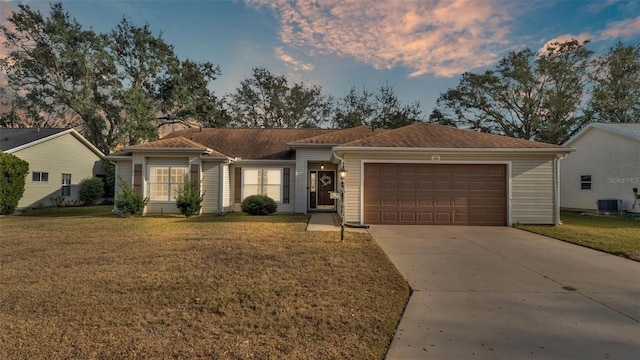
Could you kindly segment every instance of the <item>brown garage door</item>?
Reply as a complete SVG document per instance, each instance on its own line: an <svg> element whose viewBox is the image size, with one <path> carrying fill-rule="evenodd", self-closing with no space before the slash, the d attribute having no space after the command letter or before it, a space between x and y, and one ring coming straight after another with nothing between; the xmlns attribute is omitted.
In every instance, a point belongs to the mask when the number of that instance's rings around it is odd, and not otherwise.
<svg viewBox="0 0 640 360"><path fill-rule="evenodd" d="M498 164L389 164L367 163L364 168L364 208L365 224L440 224L463 225L506 225L506 165Z"/></svg>

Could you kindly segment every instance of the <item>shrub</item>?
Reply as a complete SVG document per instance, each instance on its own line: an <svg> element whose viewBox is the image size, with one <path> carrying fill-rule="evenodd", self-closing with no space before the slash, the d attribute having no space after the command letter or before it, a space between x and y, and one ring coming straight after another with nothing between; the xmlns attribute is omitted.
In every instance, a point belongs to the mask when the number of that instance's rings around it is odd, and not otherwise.
<svg viewBox="0 0 640 360"><path fill-rule="evenodd" d="M204 196L204 192L201 196L200 191L200 184L195 185L191 184L189 180L189 176L185 174L183 185L178 191L178 195L176 199L176 206L180 209L181 213L187 217L187 218L193 215L199 214L202 207L202 203Z"/></svg>
<svg viewBox="0 0 640 360"><path fill-rule="evenodd" d="M137 213L141 213L148 202L148 198L144 197L140 194L136 193L134 189L127 184L120 176L118 183L120 191L117 194L115 202L116 207L127 217L129 217Z"/></svg>
<svg viewBox="0 0 640 360"><path fill-rule="evenodd" d="M274 200L264 195L251 195L244 199L241 204L242 211L250 215L268 215L274 213L277 209L277 205Z"/></svg>
<svg viewBox="0 0 640 360"><path fill-rule="evenodd" d="M104 178L104 197L108 199L113 199L115 192L115 164L109 160L105 160L103 164Z"/></svg>
<svg viewBox="0 0 640 360"><path fill-rule="evenodd" d="M25 184L25 178L29 171L29 164L25 161L11 154L0 152L0 214L4 215L13 213L16 209L19 201L24 194Z"/></svg>
<svg viewBox="0 0 640 360"><path fill-rule="evenodd" d="M80 200L83 204L88 205L95 205L99 199L104 196L104 184L102 180L94 177L95 178L89 178L83 179L80 183Z"/></svg>

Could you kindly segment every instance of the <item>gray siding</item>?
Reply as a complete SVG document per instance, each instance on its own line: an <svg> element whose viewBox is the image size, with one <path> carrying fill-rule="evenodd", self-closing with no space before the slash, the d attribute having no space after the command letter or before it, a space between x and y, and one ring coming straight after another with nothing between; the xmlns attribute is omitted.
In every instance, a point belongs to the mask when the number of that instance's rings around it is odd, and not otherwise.
<svg viewBox="0 0 640 360"><path fill-rule="evenodd" d="M292 202L294 205L294 212L299 213L306 213L308 209L308 190L309 162L323 162L330 163L333 151L329 148L324 149L312 148L302 148L296 150L296 163L295 170L291 170L294 174L295 182L291 182L295 185L293 193L296 195L292 197Z"/></svg>
<svg viewBox="0 0 640 360"><path fill-rule="evenodd" d="M202 189L205 193L203 203L202 213L217 214L221 212L220 205L220 169L222 165L218 163L204 162L202 172Z"/></svg>

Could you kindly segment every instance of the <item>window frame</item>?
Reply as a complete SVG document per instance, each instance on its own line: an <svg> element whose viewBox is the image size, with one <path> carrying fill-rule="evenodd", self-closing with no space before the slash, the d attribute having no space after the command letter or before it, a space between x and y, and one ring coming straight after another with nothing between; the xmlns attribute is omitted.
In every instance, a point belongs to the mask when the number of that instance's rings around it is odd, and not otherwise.
<svg viewBox="0 0 640 360"><path fill-rule="evenodd" d="M592 190L592 175L580 175L580 189L583 190Z"/></svg>
<svg viewBox="0 0 640 360"><path fill-rule="evenodd" d="M148 187L146 192L150 203L175 203L177 194L173 194L172 188L177 185L182 186L185 174L190 175L188 165L148 165ZM161 182L153 181L152 174L154 168L167 169L167 182ZM154 197L152 192L154 185L166 185L167 198L161 199ZM180 176L178 181L172 181L172 169L183 169L183 174Z"/></svg>
<svg viewBox="0 0 640 360"><path fill-rule="evenodd" d="M62 173L61 188L61 195L64 196L71 196L71 192L72 174L68 173Z"/></svg>
<svg viewBox="0 0 640 360"><path fill-rule="evenodd" d="M48 172L38 171L32 171L32 182L41 183L48 183L49 174ZM38 174L38 178L36 180L36 174ZM45 179L43 181L43 178L47 178Z"/></svg>
<svg viewBox="0 0 640 360"><path fill-rule="evenodd" d="M265 177L264 171L275 171L279 172L278 189L279 191L278 195L278 199L273 200L278 204L284 204L284 197L283 199L284 192L284 169L281 167L243 167L242 169L241 200L243 200L247 197L253 195L269 195L265 191L266 187L270 186L274 186L277 184L264 183ZM248 171L257 171L261 174L258 176L259 180L257 184L248 184L246 181L247 178L246 173ZM259 189L259 193L249 193L246 189L247 185L252 186L257 186Z"/></svg>

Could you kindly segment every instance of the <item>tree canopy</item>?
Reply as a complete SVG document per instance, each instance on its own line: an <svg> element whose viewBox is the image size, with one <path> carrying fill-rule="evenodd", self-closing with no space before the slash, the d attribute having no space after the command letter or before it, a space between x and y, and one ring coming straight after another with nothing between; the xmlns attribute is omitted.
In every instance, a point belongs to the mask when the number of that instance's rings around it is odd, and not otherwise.
<svg viewBox="0 0 640 360"><path fill-rule="evenodd" d="M478 74L468 72L463 74L458 86L441 94L429 120L441 124L450 125L525 139L560 144L566 141L586 124L592 121L619 122L639 122L638 111L640 103L640 52L638 45L626 46L619 44L603 56L595 57L593 52L587 48L589 41L580 42L575 40L550 43L543 51L537 52L527 49L512 52L502 59L495 68Z"/></svg>
<svg viewBox="0 0 640 360"><path fill-rule="evenodd" d="M422 109L419 102L407 104L402 104L395 91L390 85L386 84L377 89L377 93L373 93L364 88L360 92L353 86L334 104L334 116L332 125L338 128L346 128L364 125L369 125L380 128L397 128L421 121L424 121Z"/></svg>
<svg viewBox="0 0 640 360"><path fill-rule="evenodd" d="M331 98L322 94L322 90L320 86L307 85L301 82L291 84L284 75L277 75L265 68L253 68L252 77L244 79L235 91L227 96L228 114L231 126L255 128L299 128L318 127L328 122L331 109Z"/></svg>
<svg viewBox="0 0 640 360"><path fill-rule="evenodd" d="M104 34L85 29L63 9L62 3L51 4L50 13L46 16L24 4L8 18L8 26L0 26L9 55L0 60L0 69L7 74L10 89L10 109L0 120L4 126L43 126L80 127L84 136L106 154L119 145L157 139L159 127L172 124L189 124L193 121L209 118L216 108L217 99L207 87L220 73L219 67L208 62L201 63L179 59L171 46L164 41L161 35L154 35L148 25L136 26L125 18L109 33Z"/></svg>

